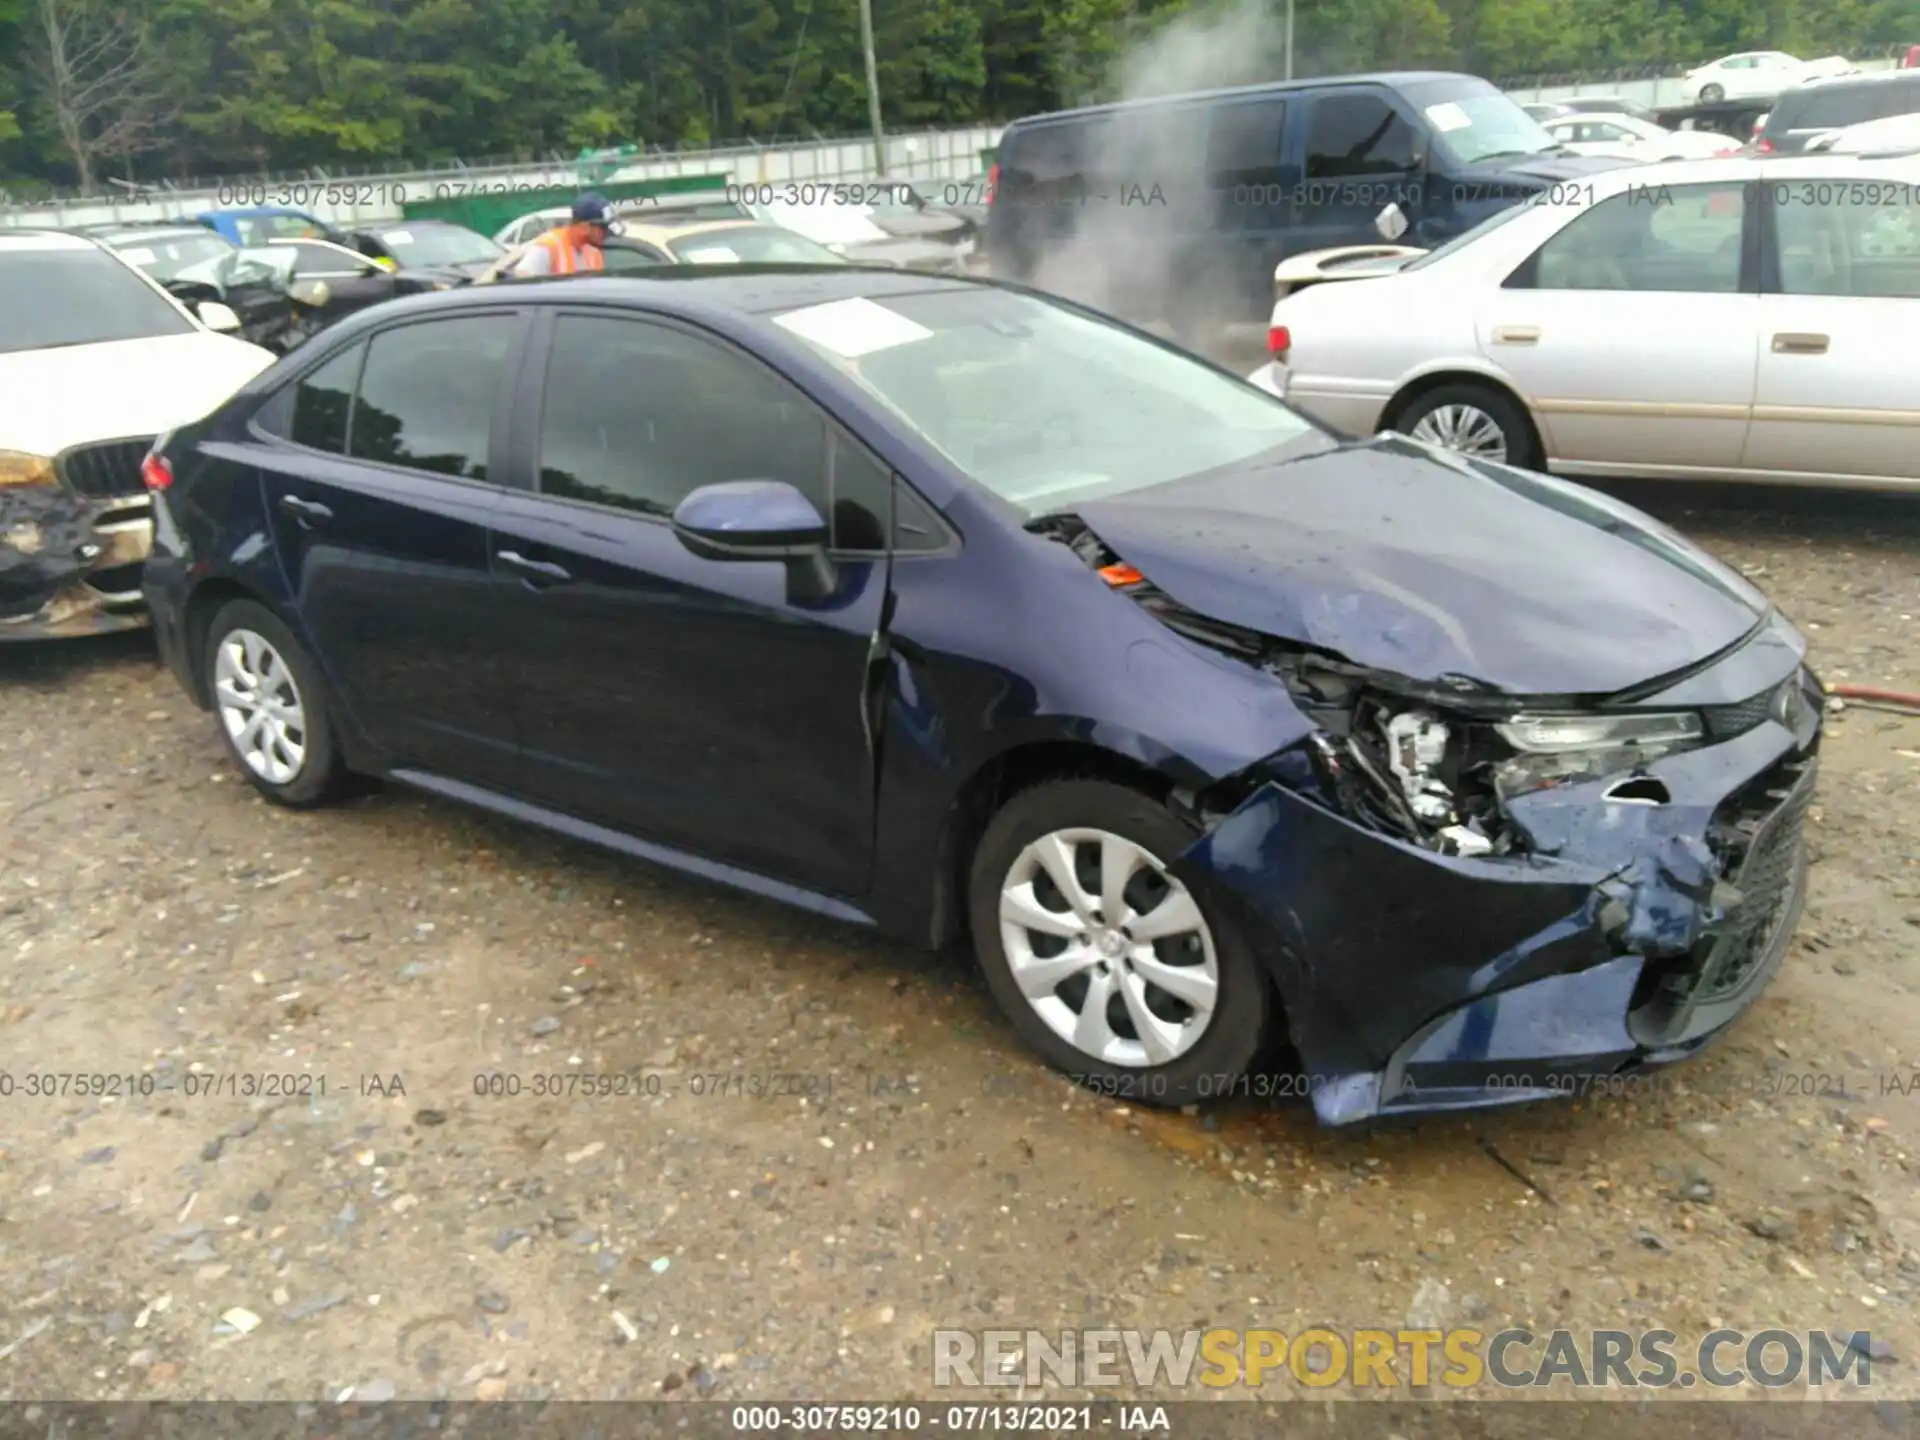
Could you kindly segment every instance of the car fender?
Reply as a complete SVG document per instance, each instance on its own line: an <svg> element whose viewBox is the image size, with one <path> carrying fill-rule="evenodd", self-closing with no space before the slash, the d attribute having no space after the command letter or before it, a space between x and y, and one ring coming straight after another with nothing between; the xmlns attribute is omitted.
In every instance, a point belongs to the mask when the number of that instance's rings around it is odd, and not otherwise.
<svg viewBox="0 0 1920 1440"><path fill-rule="evenodd" d="M1404 374L1394 388L1384 413L1390 413L1410 390L1439 376L1446 376L1489 381L1514 395L1526 408L1537 428L1541 423L1529 393L1509 372L1481 356L1449 356L1425 362Z"/></svg>

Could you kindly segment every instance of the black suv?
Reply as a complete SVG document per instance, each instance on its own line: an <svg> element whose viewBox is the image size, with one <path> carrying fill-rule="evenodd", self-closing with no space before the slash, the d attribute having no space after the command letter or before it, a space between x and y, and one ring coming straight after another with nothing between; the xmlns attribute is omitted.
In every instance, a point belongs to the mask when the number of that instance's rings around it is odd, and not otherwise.
<svg viewBox="0 0 1920 1440"><path fill-rule="evenodd" d="M1920 112L1920 70L1903 70L1815 82L1785 90L1779 97L1753 145L1760 154L1794 154L1802 152L1816 136L1833 129Z"/></svg>

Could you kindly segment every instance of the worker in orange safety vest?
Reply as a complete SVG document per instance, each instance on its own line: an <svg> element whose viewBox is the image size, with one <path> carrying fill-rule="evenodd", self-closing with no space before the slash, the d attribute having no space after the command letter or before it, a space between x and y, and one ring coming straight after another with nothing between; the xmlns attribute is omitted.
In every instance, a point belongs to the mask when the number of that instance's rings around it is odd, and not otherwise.
<svg viewBox="0 0 1920 1440"><path fill-rule="evenodd" d="M527 246L512 268L513 276L568 275L583 271L602 271L604 267L603 243L616 227L614 212L610 202L597 193L582 194L572 205L570 222L547 232Z"/></svg>

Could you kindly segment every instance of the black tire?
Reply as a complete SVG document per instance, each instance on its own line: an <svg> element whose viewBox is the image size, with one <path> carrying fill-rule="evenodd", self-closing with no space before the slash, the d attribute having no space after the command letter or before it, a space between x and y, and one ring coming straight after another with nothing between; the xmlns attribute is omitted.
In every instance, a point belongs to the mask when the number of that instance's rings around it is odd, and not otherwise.
<svg viewBox="0 0 1920 1440"><path fill-rule="evenodd" d="M250 599L235 599L218 611L208 629L203 661L207 687L222 738L234 763L261 794L275 803L293 809L312 809L340 797L350 788L351 778L330 720L331 696L318 666L287 626L268 608ZM229 637L239 631L252 631L270 644L291 672L304 722L304 752L298 767L289 779L277 783L257 772L247 761L228 730L215 692L218 656Z"/></svg>
<svg viewBox="0 0 1920 1440"><path fill-rule="evenodd" d="M1543 459L1535 429L1524 407L1504 391L1490 385L1464 381L1441 385L1418 396L1401 410L1388 428L1411 436L1422 420L1445 407L1466 406L1479 410L1499 428L1505 448L1504 463L1526 469L1539 469Z"/></svg>
<svg viewBox="0 0 1920 1440"><path fill-rule="evenodd" d="M1191 891L1210 934L1218 978L1217 1002L1200 1038L1170 1062L1155 1066L1113 1064L1090 1055L1053 1030L1028 1001L1015 982L1001 934L1000 896L1009 871L1029 845L1059 829L1094 828L1123 838L1167 864L1192 844L1200 832L1157 801L1122 785L1091 779L1047 782L1017 794L991 820L974 853L969 883L969 910L974 948L992 993L1015 1029L1050 1065L1100 1093L1154 1107L1177 1107L1228 1093L1263 1053L1277 1007L1272 987L1228 907L1198 888Z"/></svg>
<svg viewBox="0 0 1920 1440"><path fill-rule="evenodd" d="M1722 101L1725 97L1724 87L1718 84L1708 84L1702 88L1699 94L1699 102L1703 104L1714 104Z"/></svg>

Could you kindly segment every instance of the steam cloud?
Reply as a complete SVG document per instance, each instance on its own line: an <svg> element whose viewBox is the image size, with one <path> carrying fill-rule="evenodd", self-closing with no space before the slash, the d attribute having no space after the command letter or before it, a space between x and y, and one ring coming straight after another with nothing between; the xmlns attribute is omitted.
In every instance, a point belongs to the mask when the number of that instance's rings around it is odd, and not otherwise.
<svg viewBox="0 0 1920 1440"><path fill-rule="evenodd" d="M1139 318L1143 301L1179 290L1170 281L1193 234L1214 224L1212 210L1222 199L1206 189L1205 132L1157 107L1140 116L1123 116L1110 125L1093 127L1082 157L1089 190L1084 206L1063 203L1050 215L1054 236L1040 257L1030 283L1081 302ZM1285 27L1260 0L1238 0L1228 7L1188 12L1126 49L1110 67L1103 90L1106 98L1131 101L1281 78Z"/></svg>

